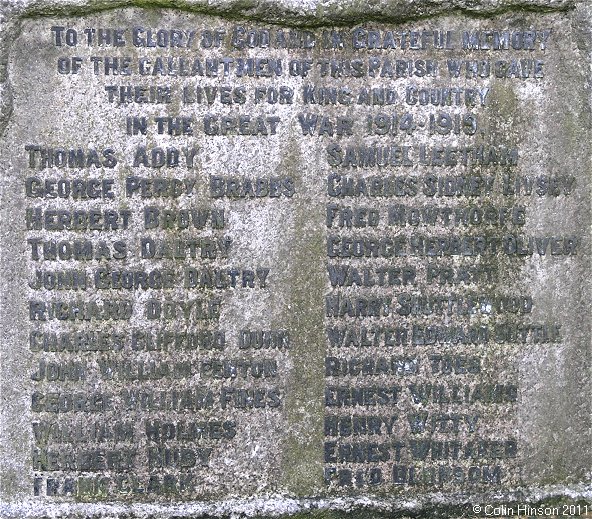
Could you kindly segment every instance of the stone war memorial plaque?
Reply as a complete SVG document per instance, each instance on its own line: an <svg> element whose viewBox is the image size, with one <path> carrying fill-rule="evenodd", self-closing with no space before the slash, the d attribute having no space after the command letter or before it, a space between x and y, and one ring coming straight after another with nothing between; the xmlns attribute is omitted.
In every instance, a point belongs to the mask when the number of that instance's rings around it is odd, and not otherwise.
<svg viewBox="0 0 592 519"><path fill-rule="evenodd" d="M567 1L341 2L61 1L1 3L0 234L1 301L0 384L1 518L394 517L591 516L590 348L591 4Z"/></svg>

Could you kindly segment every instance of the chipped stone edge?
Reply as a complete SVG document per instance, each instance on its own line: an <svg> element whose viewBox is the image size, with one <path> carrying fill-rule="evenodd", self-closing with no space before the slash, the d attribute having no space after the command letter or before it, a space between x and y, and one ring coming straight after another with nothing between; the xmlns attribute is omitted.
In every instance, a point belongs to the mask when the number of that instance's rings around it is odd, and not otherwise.
<svg viewBox="0 0 592 519"><path fill-rule="evenodd" d="M534 506L538 503L549 503L574 504L581 501L592 503L592 490L590 486L578 485L570 486L558 485L544 487L483 494L455 494L433 493L414 499L339 498L299 499L278 495L261 498L232 499L208 503L195 501L172 504L144 503L124 504L116 503L46 503L34 501L24 501L14 504L0 503L0 515L5 519L33 518L41 516L54 518L66 516L92 518L95 513L97 517L103 517L107 514L128 514L129 519L144 518L157 519L173 516L178 517L228 517L232 518L279 517L297 514L320 513L324 511L343 512L353 512L363 510L371 510L377 513L394 513L398 516L411 513L413 517L433 517L436 512L445 513L447 517L461 517L467 512L475 517L475 505L485 506L498 503Z"/></svg>
<svg viewBox="0 0 592 519"><path fill-rule="evenodd" d="M436 2L432 0L380 0L373 2L354 0L9 0L4 8L8 17L28 17L54 15L74 15L87 14L91 12L124 7L172 8L235 19L239 18L288 25L324 26L332 24L345 25L370 21L391 22L400 22L458 11L479 16L486 16L509 11L553 11L570 9L583 0L443 0Z"/></svg>

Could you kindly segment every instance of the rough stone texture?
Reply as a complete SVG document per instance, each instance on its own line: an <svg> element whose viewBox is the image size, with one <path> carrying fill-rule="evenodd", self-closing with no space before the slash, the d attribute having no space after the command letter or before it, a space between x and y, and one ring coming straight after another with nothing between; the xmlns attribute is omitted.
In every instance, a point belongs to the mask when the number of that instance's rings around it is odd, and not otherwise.
<svg viewBox="0 0 592 519"><path fill-rule="evenodd" d="M471 515L473 504L590 504L591 431L590 394L590 132L591 7L584 2L536 1L243 2L89 1L64 2L3 2L0 23L1 136L0 165L2 176L0 243L2 345L0 352L2 517L172 517L223 516L366 517ZM119 50L51 45L50 27L135 27L197 29L224 27L228 34L238 25L271 29L297 27L320 34L330 26L347 32L358 26L383 30L489 30L553 29L547 49L525 53L544 60L544 79L450 79L445 71L447 58L464 58L467 52L430 49L404 53L405 59L433 59L439 62L439 77L389 80L378 78L322 79L313 71L310 79L284 75L273 80L230 76L225 81L93 75L87 58L93 55L167 56L169 51L137 49L128 44ZM247 410L217 407L194 413L125 411L120 401L105 414L90 413L87 420L128 420L136 424L134 445L140 450L134 471L141 480L164 471L147 468L146 448L194 445L186 442L152 443L143 434L144 419L237 421L237 437L203 444L214 449L208 469L199 469L195 489L184 494L33 496L32 449L37 448L30 423L55 416L31 411L32 391L123 391L137 386L174 390L175 386L279 387L282 407ZM127 343L123 353L62 355L29 351L29 330L63 331L69 329L148 330L157 326L137 310L129 323L36 323L29 320L28 300L78 299L75 291L34 290L27 286L36 269L84 268L91 274L105 262L33 262L28 238L124 240L132 250L128 260L107 262L112 268L183 270L180 266L270 268L268 288L187 290L177 285L165 295L182 300L220 296L223 301L218 325L228 339L224 352L184 352L161 356L131 351ZM518 441L518 457L502 458L503 481L498 484L393 485L388 482L394 461L338 465L355 470L380 466L387 483L375 486L324 486L323 469L337 464L324 462L323 442L375 441L376 437L324 437L323 415L397 414L397 433L379 435L380 441L427 439L469 441L477 437ZM466 285L426 285L426 257L388 260L328 259L326 236L372 236L374 229L341 229L324 223L330 203L379 210L381 217L380 233L395 235L483 234L494 239L512 233L541 237L578 237L577 255L532 254L434 260L432 266L491 265L500 273L495 279ZM289 86L298 96L306 83L351 88L389 86L402 95L407 86L489 88L486 103L472 108L484 133L474 135L427 136L428 113L463 113L466 108L407 105L401 99L387 107L252 103L252 90L258 86ZM562 325L560 342L423 346L409 344L365 349L331 347L324 328L339 325L449 325L459 323L488 326L524 322ZM479 309L470 318L453 316L337 319L326 316L326 297L383 296L407 291L415 295L461 293L532 296L533 310L524 316ZM489 195L474 197L380 197L334 198L327 196L327 176L331 171L358 178L393 175L492 175L497 186ZM278 375L272 379L202 380L199 375L146 383L101 377L99 360L200 360L211 358L270 358L278 363ZM525 226L385 226L390 205L408 205L526 207ZM133 212L129 230L98 232L26 231L24 207L75 209L113 208ZM410 383L516 383L519 392L515 403L484 405L416 404L409 394ZM172 239L189 235L232 239L228 259L185 261L140 259L138 236ZM420 166L417 145L471 145L475 143L518 149L518 166ZM414 146L414 164L409 168L331 168L326 147L333 143L345 146L386 142ZM24 196L24 178L34 175L44 178L113 178L115 199L99 201L39 200ZM325 358L390 355L420 357L420 375L368 377L325 377ZM119 160L116 168L38 169L28 167L27 144L102 150L113 146ZM414 267L419 280L417 287L331 288L326 264L363 268L388 265ZM211 175L293 178L296 194L275 199L212 199L208 185ZM225 227L197 232L143 229L142 212L149 204L164 209L225 209ZM356 407L330 408L323 404L325 385L365 385L398 384L404 387L396 406L360 411ZM205 136L198 123L203 116L242 113L281 117L276 136ZM125 178L133 175L197 179L195 195L157 201L124 196ZM510 197L499 188L503 174L574 176L575 188L566 195ZM407 415L426 410L432 413L479 413L477 432L411 434ZM170 84L177 89L172 103L119 106L106 100L105 85ZM140 146L198 147L194 167L155 169L131 166L134 152ZM125 117L184 115L195 117L195 136L158 136L152 122L148 135L125 135ZM186 84L244 86L249 94L245 105L181 104L179 90ZM234 57L347 58L389 54L344 50L233 49L226 38L219 52ZM290 350L247 354L237 348L238 333L243 328L289 330ZM427 126L390 139L364 133L366 115L380 112L410 114ZM84 382L33 382L30 378L41 360L84 360L90 372ZM303 136L297 115L304 112L355 119L353 136ZM438 353L478 357L482 371L477 375L430 376L428 355ZM82 299L133 299L138 307L152 297L163 298L163 290L95 291L89 287ZM86 60L80 75L57 74L56 58L74 55ZM181 318L167 324L171 330L193 329ZM500 51L500 59L526 57L518 51ZM487 51L468 54L476 59L499 59ZM169 55L196 57L188 51L176 49ZM458 462L466 474L470 463Z"/></svg>

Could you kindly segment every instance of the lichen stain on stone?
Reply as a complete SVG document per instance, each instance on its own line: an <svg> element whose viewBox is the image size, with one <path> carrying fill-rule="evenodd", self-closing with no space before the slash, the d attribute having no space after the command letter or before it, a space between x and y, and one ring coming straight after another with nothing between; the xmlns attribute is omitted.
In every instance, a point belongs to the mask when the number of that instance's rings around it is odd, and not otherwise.
<svg viewBox="0 0 592 519"><path fill-rule="evenodd" d="M287 435L283 442L281 487L296 495L307 495L319 487L322 470L320 451L322 443L322 396L323 380L317 375L323 364L325 339L322 312L322 288L325 283L319 260L324 253L322 227L311 226L311 222L322 221L322 206L317 202L305 203L294 200L293 219L294 234L291 240L293 252L290 268L292 285L289 296L288 313L285 317L294 338L290 352L293 368L286 385L291 389L287 397L285 414ZM286 153L282 156L279 169L293 176L296 187L297 197L317 198L314 185L307 189L303 177L301 159L298 155L299 144L295 140L286 144ZM318 218L311 218L313 214Z"/></svg>

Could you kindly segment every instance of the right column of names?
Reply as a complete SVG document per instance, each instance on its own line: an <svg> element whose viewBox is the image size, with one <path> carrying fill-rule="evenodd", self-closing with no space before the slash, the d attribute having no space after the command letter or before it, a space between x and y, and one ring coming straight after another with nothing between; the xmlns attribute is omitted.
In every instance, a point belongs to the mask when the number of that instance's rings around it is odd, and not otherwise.
<svg viewBox="0 0 592 519"><path fill-rule="evenodd" d="M530 131L527 108L516 105L520 97L538 96L545 87L545 56L552 44L552 30L543 28L448 31L444 29L402 32L356 28L347 37L356 52L367 52L368 77L356 79L354 60L327 60L320 68L323 86L316 86L308 103L347 105L339 116L322 117L312 111L298 115L303 134L326 138L326 272L325 321L326 327L324 449L324 480L329 488L347 491L358 489L392 490L419 487L426 491L484 489L520 484L521 444L516 409L521 395L516 353L535 344L552 346L563 341L561 325L552 315L532 315L537 304L529 290L527 270L577 254L581 239L576 235L557 235L551 228L535 235L527 224L538 217L535 208L541 199L568 199L577 187L571 172L549 174L542 163L531 169L523 164L536 162L536 150L521 148L522 135ZM394 48L401 59L385 65ZM348 87L334 87L346 78Z"/></svg>

